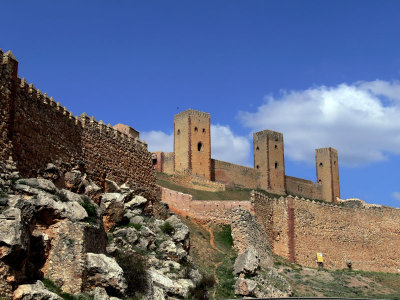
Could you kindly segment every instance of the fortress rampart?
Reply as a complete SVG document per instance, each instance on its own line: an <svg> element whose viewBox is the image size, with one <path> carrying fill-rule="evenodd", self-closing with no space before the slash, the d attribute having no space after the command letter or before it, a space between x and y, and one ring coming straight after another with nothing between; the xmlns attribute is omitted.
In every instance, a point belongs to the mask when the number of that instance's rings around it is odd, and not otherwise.
<svg viewBox="0 0 400 300"><path fill-rule="evenodd" d="M370 271L392 272L397 273L400 268L400 241L399 237L400 227L400 209L374 205L368 205L361 207L351 207L311 201L290 196L277 199L270 198L261 193L253 192L254 209L258 220L268 234L273 252L305 266L315 267L316 252L322 252L324 256L324 267L331 269L341 269L346 268L346 261L351 260L354 269Z"/></svg>
<svg viewBox="0 0 400 300"><path fill-rule="evenodd" d="M155 199L155 176L150 155L146 144L138 139L115 129L101 121L97 122L94 117L90 118L85 114L76 117L59 103L57 103L25 80L18 77L18 63L11 52L4 53L0 50L0 59L1 63L0 76L1 109L0 114L0 131L1 135L0 144L1 148L0 157L2 161L12 156L22 176L28 177L37 175L37 170L44 168L48 162L79 160L85 162L86 169L90 177L101 186L106 178L120 183L129 182L139 189L141 193L150 199Z"/></svg>

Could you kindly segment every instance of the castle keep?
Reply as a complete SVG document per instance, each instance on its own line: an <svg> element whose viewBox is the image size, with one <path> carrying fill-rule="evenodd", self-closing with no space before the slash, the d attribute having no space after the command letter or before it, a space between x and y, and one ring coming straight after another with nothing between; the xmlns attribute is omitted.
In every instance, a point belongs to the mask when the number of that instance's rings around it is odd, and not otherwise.
<svg viewBox="0 0 400 300"><path fill-rule="evenodd" d="M335 202L340 195L338 160L337 150L330 148L315 149L317 183L307 180L285 175L284 146L284 139L282 133L269 130L264 130L253 134L254 168L251 168L213 159L211 157L210 114L190 109L175 115L174 121L174 153L153 152L153 165L157 171L172 174L183 174L202 178L227 185L256 189L262 189L272 193L281 195L288 194L331 202Z"/></svg>

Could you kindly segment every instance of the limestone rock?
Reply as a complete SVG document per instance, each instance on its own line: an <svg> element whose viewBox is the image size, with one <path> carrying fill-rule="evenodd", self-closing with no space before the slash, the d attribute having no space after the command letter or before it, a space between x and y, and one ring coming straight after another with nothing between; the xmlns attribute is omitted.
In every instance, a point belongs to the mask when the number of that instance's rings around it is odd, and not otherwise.
<svg viewBox="0 0 400 300"><path fill-rule="evenodd" d="M127 287L127 284L123 276L123 272L122 268L118 265L114 259L101 254L88 253L86 254L87 264L87 280L90 286L100 287L104 288L112 294L119 296L124 295Z"/></svg>
<svg viewBox="0 0 400 300"><path fill-rule="evenodd" d="M191 281L187 279L181 279L177 281L175 281L155 270L150 270L149 273L154 285L155 286L161 288L169 294L171 294L179 296L185 298L188 296L189 288L195 285L192 284L194 283L190 283Z"/></svg>
<svg viewBox="0 0 400 300"><path fill-rule="evenodd" d="M35 189L42 190L49 193L54 194L58 191L55 185L50 181L45 179L35 178L30 178L28 179L20 179L16 181L17 186L19 185L23 185L31 187Z"/></svg>
<svg viewBox="0 0 400 300"><path fill-rule="evenodd" d="M82 184L82 175L81 171L77 170L73 170L69 172L66 172L64 176L65 186L68 189L75 192L79 190Z"/></svg>
<svg viewBox="0 0 400 300"><path fill-rule="evenodd" d="M259 259L257 250L252 246L248 246L250 247L243 253L238 256L235 261L234 266L234 274L236 275L241 273L248 274L254 274L257 269L259 266Z"/></svg>
<svg viewBox="0 0 400 300"><path fill-rule="evenodd" d="M120 193L121 191L117 183L111 180L107 179L105 181L105 192L108 193Z"/></svg>
<svg viewBox="0 0 400 300"><path fill-rule="evenodd" d="M131 210L147 202L147 199L141 196L135 196L133 199L126 203L125 204L125 209L129 209Z"/></svg>
<svg viewBox="0 0 400 300"><path fill-rule="evenodd" d="M28 284L20 285L14 292L13 299L16 300L36 300L40 299L47 300L62 300L62 298L56 294L47 290L44 285L41 281L36 281L36 283L32 284Z"/></svg>
<svg viewBox="0 0 400 300"><path fill-rule="evenodd" d="M182 222L176 215L173 215L167 219L166 222L169 222L173 227L175 231L173 237L174 241L181 242L182 242L188 238L190 232L188 227L184 224Z"/></svg>
<svg viewBox="0 0 400 300"><path fill-rule="evenodd" d="M246 296L253 296L254 294L255 289L257 288L257 284L255 281L248 279L242 278L238 278L235 285L234 290L235 295Z"/></svg>
<svg viewBox="0 0 400 300"><path fill-rule="evenodd" d="M93 292L93 300L110 300L110 298L107 293L105 289L101 287L96 287Z"/></svg>

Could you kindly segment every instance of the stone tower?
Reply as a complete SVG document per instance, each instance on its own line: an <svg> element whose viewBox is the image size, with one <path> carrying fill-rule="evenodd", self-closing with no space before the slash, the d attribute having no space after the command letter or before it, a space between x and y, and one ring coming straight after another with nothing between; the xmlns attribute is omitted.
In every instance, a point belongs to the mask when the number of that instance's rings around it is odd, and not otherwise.
<svg viewBox="0 0 400 300"><path fill-rule="evenodd" d="M339 171L338 164L338 153L336 149L330 147L328 148L324 148L316 149L315 152L316 159L317 179L318 183L322 185L322 194L325 201L332 202L336 202L336 197L340 197Z"/></svg>
<svg viewBox="0 0 400 300"><path fill-rule="evenodd" d="M254 168L260 171L261 178L260 179L261 188L270 192L280 194L286 194L285 181L284 147L283 134L281 133L268 130L262 130L264 131L257 132L253 134L254 160Z"/></svg>
<svg viewBox="0 0 400 300"><path fill-rule="evenodd" d="M174 120L174 151L175 155L174 164L174 170L178 172L190 172L191 174L203 176L206 180L211 180L211 151L210 128L210 114L190 109L175 115Z"/></svg>

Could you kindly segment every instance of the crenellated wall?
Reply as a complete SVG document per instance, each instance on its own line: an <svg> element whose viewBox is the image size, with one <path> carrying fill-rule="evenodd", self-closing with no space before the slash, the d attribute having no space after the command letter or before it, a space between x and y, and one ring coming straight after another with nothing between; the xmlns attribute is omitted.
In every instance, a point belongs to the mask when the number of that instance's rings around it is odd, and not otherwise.
<svg viewBox="0 0 400 300"><path fill-rule="evenodd" d="M18 63L11 52L4 54L0 51L1 58L0 91L1 99L0 121L1 147L0 158L3 162L11 154L22 176L28 177L37 175L37 170L44 168L48 162L79 160L85 162L86 169L91 178L101 185L106 177L119 183L128 182L140 193L152 200L156 199L155 184L155 176L151 160L151 155L147 149L147 144L108 125L106 126L102 121L98 122L93 118L89 118L86 114L76 117L64 107L57 103L25 80L18 77Z"/></svg>
<svg viewBox="0 0 400 300"><path fill-rule="evenodd" d="M316 267L316 252L322 252L324 256L324 266L329 269L341 269L346 268L346 261L351 260L354 269L370 271L391 272L397 273L400 268L400 209L374 205L351 207L330 204L295 198L290 196L273 199L259 193L253 193L254 207L257 218L269 235L271 248L275 254L285 257L305 266Z"/></svg>

